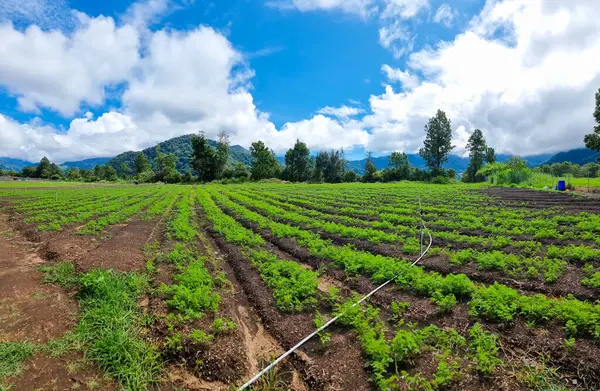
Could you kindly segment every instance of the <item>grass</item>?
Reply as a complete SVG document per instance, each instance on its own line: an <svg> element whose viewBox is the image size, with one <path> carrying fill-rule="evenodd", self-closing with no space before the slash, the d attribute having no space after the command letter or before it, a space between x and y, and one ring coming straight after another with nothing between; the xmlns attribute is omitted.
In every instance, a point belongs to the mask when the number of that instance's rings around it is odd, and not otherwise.
<svg viewBox="0 0 600 391"><path fill-rule="evenodd" d="M0 342L0 391L8 390L9 386L3 383L2 380L11 377L19 376L22 373L23 369L22 363L32 355L35 351L36 347L33 343L27 342Z"/></svg>
<svg viewBox="0 0 600 391"><path fill-rule="evenodd" d="M58 339L51 341L41 349L55 357L71 350L83 350L87 358L97 363L104 372L118 380L126 390L144 390L156 381L161 367L159 355L154 347L147 344L142 335L143 315L138 306L138 300L148 288L147 276L131 273L118 273L112 270L95 270L83 275L77 275L73 263L64 263L56 265L39 267L45 273L44 281L70 287L79 287L78 297L81 309L81 319L73 331Z"/></svg>
<svg viewBox="0 0 600 391"><path fill-rule="evenodd" d="M161 366L157 351L145 342L141 334L141 313L136 302L147 288L146 277L134 274L120 273L109 270L95 270L81 277L81 289L79 296L81 301L82 317L76 328L76 332L85 344L86 353L108 374L117 379L127 390L143 390L156 381Z"/></svg>

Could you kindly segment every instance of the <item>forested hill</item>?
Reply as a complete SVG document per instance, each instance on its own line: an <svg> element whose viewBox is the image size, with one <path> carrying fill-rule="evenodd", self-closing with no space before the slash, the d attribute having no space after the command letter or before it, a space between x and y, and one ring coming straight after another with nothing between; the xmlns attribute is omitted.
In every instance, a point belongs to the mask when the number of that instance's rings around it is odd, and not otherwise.
<svg viewBox="0 0 600 391"><path fill-rule="evenodd" d="M579 165L583 165L587 163L591 163L596 162L600 157L600 152L596 151L586 148L580 148L558 153L545 162L544 164L548 164L568 162L574 163Z"/></svg>
<svg viewBox="0 0 600 391"><path fill-rule="evenodd" d="M168 154L173 153L178 157L176 167L179 172L184 173L187 171L193 171L189 163L189 158L192 152L192 147L191 140L194 135L190 134L170 139L158 144L162 153ZM241 162L246 165L250 165L251 160L251 156L249 151L238 145L230 146L230 157L228 163L229 167ZM138 152L129 151L116 156L107 163L112 166L118 171L123 163L124 163L133 171L135 157ZM156 147L153 146L142 151L153 165L156 157ZM212 147L216 147L216 141L212 140L207 140Z"/></svg>

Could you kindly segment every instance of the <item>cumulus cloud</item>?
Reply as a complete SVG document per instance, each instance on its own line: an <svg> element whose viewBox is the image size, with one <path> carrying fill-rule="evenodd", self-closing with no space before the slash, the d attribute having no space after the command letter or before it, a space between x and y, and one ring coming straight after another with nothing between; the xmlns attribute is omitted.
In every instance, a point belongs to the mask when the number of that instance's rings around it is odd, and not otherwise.
<svg viewBox="0 0 600 391"><path fill-rule="evenodd" d="M400 82L404 89L411 89L419 85L420 82L418 76L414 75L407 71L403 71L399 69L395 69L386 64L384 64L381 69L381 70L386 76L389 81L394 82Z"/></svg>
<svg viewBox="0 0 600 391"><path fill-rule="evenodd" d="M79 26L70 36L58 31L43 31L36 25L32 25L24 31L19 31L10 23L0 25L0 84L5 86L9 93L17 97L21 110L32 112L37 112L41 108L48 108L66 116L71 116L78 112L82 103L93 106L103 104L105 95L105 87L122 82L131 76L132 70L138 61L139 40L136 30L130 26L117 27L113 19L109 17L90 18L83 14L78 14Z"/></svg>
<svg viewBox="0 0 600 391"><path fill-rule="evenodd" d="M443 3L437 10L433 18L434 22L442 24L449 28L452 24L457 15L457 11L453 9L447 4Z"/></svg>
<svg viewBox="0 0 600 391"><path fill-rule="evenodd" d="M340 118L348 118L360 114L364 112L364 110L359 108L344 105L338 108L327 106L319 110L318 113L321 114L335 117Z"/></svg>
<svg viewBox="0 0 600 391"><path fill-rule="evenodd" d="M221 130L229 132L233 143L247 146L260 138L278 152L283 152L299 138L315 149L364 147L377 152L401 151L414 152L422 145L425 122L441 108L451 120L458 152L463 152L465 141L474 128L481 128L490 144L500 152L527 154L558 151L581 146L583 136L592 129L593 96L600 83L600 26L596 22L600 13L600 3L579 0L571 2L512 0L504 2L489 2L464 32L453 39L411 54L403 71L384 64L381 69L390 82L383 92L370 96L368 112L361 118L353 107L326 107L309 119L284 124L278 132L267 114L257 109L250 90L253 73L243 57L223 35L209 27L201 26L186 32L166 30L151 33L147 42L140 48L134 26L126 25L117 28L111 18L87 18L71 36L58 32L45 32L35 27L19 32L11 24L2 26L0 46L0 84L17 97L23 109L51 108L60 112L79 112L67 129L57 129L38 121L22 124L4 115L0 116L0 154L36 160L45 155L57 160L69 160L94 156L105 156L146 147L171 137L203 130L212 138ZM121 109L109 111L97 118L79 111L82 103L102 102L105 85L125 81ZM402 89L392 87L393 82L402 82ZM102 47L107 36L112 47ZM39 67L42 57L49 66ZM88 49L100 45L100 51Z"/></svg>
<svg viewBox="0 0 600 391"><path fill-rule="evenodd" d="M356 14L363 17L367 16L375 10L373 6L374 0L276 0L272 1L268 1L264 4L268 7L284 10L292 10L294 9L303 12L315 11L319 10L328 11L336 10L352 14Z"/></svg>
<svg viewBox="0 0 600 391"><path fill-rule="evenodd" d="M381 18L385 19L390 18L395 18L399 17L403 19L411 18L417 15L420 11L429 7L429 3L428 0L384 0L384 8L381 14Z"/></svg>

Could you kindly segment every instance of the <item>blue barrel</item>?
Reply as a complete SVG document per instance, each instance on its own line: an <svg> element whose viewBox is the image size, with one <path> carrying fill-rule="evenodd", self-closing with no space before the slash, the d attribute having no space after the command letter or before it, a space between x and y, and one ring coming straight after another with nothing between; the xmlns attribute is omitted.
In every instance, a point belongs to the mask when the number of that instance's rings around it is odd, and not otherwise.
<svg viewBox="0 0 600 391"><path fill-rule="evenodd" d="M561 191L565 191L566 189L566 182L563 180L559 180L557 186L557 190Z"/></svg>

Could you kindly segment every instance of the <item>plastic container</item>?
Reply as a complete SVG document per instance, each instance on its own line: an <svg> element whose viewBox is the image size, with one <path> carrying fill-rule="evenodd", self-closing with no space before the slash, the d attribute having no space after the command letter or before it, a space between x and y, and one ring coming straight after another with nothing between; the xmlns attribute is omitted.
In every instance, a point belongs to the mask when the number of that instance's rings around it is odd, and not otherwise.
<svg viewBox="0 0 600 391"><path fill-rule="evenodd" d="M559 180L557 186L557 190L561 191L565 191L566 189L566 182L563 180Z"/></svg>

